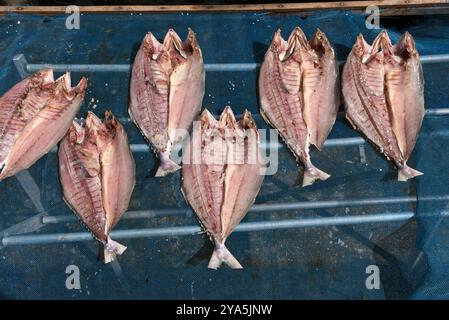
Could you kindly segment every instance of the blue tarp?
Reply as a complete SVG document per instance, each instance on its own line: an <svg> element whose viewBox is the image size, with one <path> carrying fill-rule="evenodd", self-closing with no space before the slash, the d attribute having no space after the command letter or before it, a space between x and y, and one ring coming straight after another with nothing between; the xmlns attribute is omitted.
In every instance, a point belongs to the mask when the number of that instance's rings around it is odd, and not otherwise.
<svg viewBox="0 0 449 320"><path fill-rule="evenodd" d="M449 119L447 115L427 115L415 150L409 164L426 174L406 183L396 182L396 169L369 144L325 147L322 153L312 149L311 158L318 167L332 174L330 180L305 188L294 186L298 169L293 157L283 145L279 152L279 171L266 179L255 204L315 203L319 201L341 201L385 198L391 200L375 204L332 206L302 209L250 212L243 222L271 221L337 217L349 217L348 224L233 233L227 241L228 248L246 269L234 271L224 267L217 271L208 270L206 263L213 249L204 235L145 237L119 240L129 248L119 259L119 264L105 265L97 258L99 244L94 241L66 242L47 244L7 245L0 248L0 298L65 298L240 299L342 299L448 298L449 234L446 199L449 195L447 145ZM338 59L344 61L360 31L371 42L380 30L367 30L364 16L348 12L317 12L304 18L294 13L164 14L81 15L80 30L68 30L65 26L66 16L5 15L0 17L0 95L21 79L11 59L18 53L24 54L29 63L84 64L127 64L131 62L145 33L151 31L160 39L171 26L184 38L189 26L196 32L206 63L260 63L276 29L281 28L285 38L297 24L310 36L318 27L326 33L336 50ZM8 234L31 235L49 235L85 231L62 200L57 171L57 154L51 153L38 161L20 180L13 177L0 182L0 238ZM188 208L180 192L180 172L161 179L153 177L157 161L151 153L144 151L134 153L137 166L137 183L129 210L160 210L154 218L122 219L115 230L197 226L197 221ZM247 108L254 114L260 128L269 128L258 115L257 71L249 72L212 72L206 74L206 92L203 105L216 114L229 104L237 114ZM73 73L71 78L76 82L83 74L91 82L80 116L84 116L88 109L100 113L109 108L121 119L127 119L129 73L112 72ZM380 18L381 24L388 23L389 36L395 41L407 29L414 37L421 55L449 54L449 15L414 18L405 27L402 20ZM448 62L424 65L426 109L448 108ZM360 137L342 117L336 123L329 138ZM68 265L79 266L81 290L68 290L65 285ZM380 270L381 289L368 289L366 267L376 265ZM124 121L131 144L145 144L144 140L131 122ZM41 212L51 217L68 218L60 223L23 222ZM380 222L354 224L357 218L381 215ZM395 221L387 221L395 213L411 218ZM416 199L410 202L391 202L398 198Z"/></svg>

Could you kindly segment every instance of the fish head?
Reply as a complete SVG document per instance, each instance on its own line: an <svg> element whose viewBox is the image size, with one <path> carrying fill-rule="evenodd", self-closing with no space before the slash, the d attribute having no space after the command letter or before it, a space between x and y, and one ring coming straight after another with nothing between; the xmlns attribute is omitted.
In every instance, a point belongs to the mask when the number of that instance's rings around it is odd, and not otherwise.
<svg viewBox="0 0 449 320"><path fill-rule="evenodd" d="M86 119L86 124L87 138L89 142L96 145L100 150L106 144L110 142L110 134L107 128L100 118L90 111L89 110Z"/></svg>
<svg viewBox="0 0 449 320"><path fill-rule="evenodd" d="M104 125L109 132L114 132L123 128L114 115L110 110L106 110L108 111L105 111L105 116Z"/></svg>
<svg viewBox="0 0 449 320"><path fill-rule="evenodd" d="M331 44L324 33L319 29L317 29L313 37L312 38L309 42L310 47L314 50L318 57L319 58L320 58L325 55L331 57L329 58L334 58L335 56L334 50Z"/></svg>
<svg viewBox="0 0 449 320"><path fill-rule="evenodd" d="M66 105L67 103L72 101L79 95L83 98L87 87L87 79L83 77L80 81L77 86L73 87L71 85L71 76L70 72L66 72L66 73L57 79L54 83L54 101L59 102L63 105Z"/></svg>
<svg viewBox="0 0 449 320"><path fill-rule="evenodd" d="M236 120L233 112L230 106L226 106L221 115L219 119L219 121L218 125L221 130L235 129L237 126Z"/></svg>
<svg viewBox="0 0 449 320"><path fill-rule="evenodd" d="M150 31L145 36L143 41L142 44L143 51L145 52L147 56L154 60L156 60L157 59L164 48L163 46Z"/></svg>
<svg viewBox="0 0 449 320"><path fill-rule="evenodd" d="M36 87L41 86L41 87L51 85L54 83L54 78L53 69L49 68L46 68L35 73L30 77L32 86Z"/></svg>
<svg viewBox="0 0 449 320"><path fill-rule="evenodd" d="M210 129L217 128L218 124L218 122L212 114L206 109L204 109L200 116L201 130L206 130Z"/></svg>
<svg viewBox="0 0 449 320"><path fill-rule="evenodd" d="M240 154L244 155L243 163L249 164L253 164L260 163L261 158L259 157L261 156L259 148L259 130L257 129L257 125L254 119L249 111L245 109L242 116L238 122L238 125L240 129L239 140L240 146L244 149L240 149Z"/></svg>
<svg viewBox="0 0 449 320"><path fill-rule="evenodd" d="M149 60L156 61L161 67L164 72L169 73L171 68L170 56L165 48L164 44L159 42L152 32L146 34L141 46L141 50L143 51L145 57ZM147 63L150 61L144 61Z"/></svg>
<svg viewBox="0 0 449 320"><path fill-rule="evenodd" d="M184 47L189 47L192 54L197 54L201 56L202 56L202 53L198 42L196 36L195 32L190 28L188 28L188 35L186 40L184 43Z"/></svg>
<svg viewBox="0 0 449 320"><path fill-rule="evenodd" d="M299 26L296 26L292 31L287 41L287 47L284 52L284 53L280 58L281 61L285 61L292 56L296 56L294 54L299 50L304 50L309 51L310 49L309 42L308 44L307 38L302 30Z"/></svg>
<svg viewBox="0 0 449 320"><path fill-rule="evenodd" d="M245 110L242 117L238 122L239 127L241 128L244 133L244 137L247 139L250 144L258 144L259 140L259 132L257 126L257 125L250 112L246 109Z"/></svg>
<svg viewBox="0 0 449 320"><path fill-rule="evenodd" d="M366 55L369 55L370 48L371 48L369 44L366 41L361 33L359 33L356 40L352 50L353 53L356 57L361 58Z"/></svg>
<svg viewBox="0 0 449 320"><path fill-rule="evenodd" d="M251 114L246 108L245 110L242 117L238 122L240 127L244 129L248 129L257 130L257 126L256 123Z"/></svg>
<svg viewBox="0 0 449 320"><path fill-rule="evenodd" d="M187 42L183 43L181 39L177 33L172 29L169 29L165 37L163 42L164 50L168 52L172 60L178 60L187 59L189 52L190 54L189 49L187 45L186 46Z"/></svg>
<svg viewBox="0 0 449 320"><path fill-rule="evenodd" d="M100 172L100 167L98 159L98 151L95 139L93 139L89 132L87 125L87 118L86 121L75 119L72 124L67 133L69 141L75 148L79 152L80 160L86 176L97 176Z"/></svg>
<svg viewBox="0 0 449 320"><path fill-rule="evenodd" d="M200 155L202 159L207 159L209 164L216 164L217 160L215 159L214 155L221 153L223 149L222 144L221 136L219 128L219 123L211 113L206 109L200 114L200 131L199 135L193 135L193 153L193 157L196 157Z"/></svg>
<svg viewBox="0 0 449 320"><path fill-rule="evenodd" d="M105 130L101 132L102 134L97 138L100 139L99 146L103 148L107 145L112 143L121 137L126 134L123 127L111 111L105 111L105 115L103 123Z"/></svg>
<svg viewBox="0 0 449 320"><path fill-rule="evenodd" d="M227 153L228 161L233 158L238 154L242 154L240 153L238 148L242 146L242 144L245 132L240 127L230 106L226 106L221 115L219 121L219 130L222 138L228 146L228 150Z"/></svg>
<svg viewBox="0 0 449 320"><path fill-rule="evenodd" d="M372 52L375 53L381 51L382 51L383 55L389 57L393 55L394 54L393 49L393 45L389 36L386 30L382 30L376 38L373 43L372 48Z"/></svg>
<svg viewBox="0 0 449 320"><path fill-rule="evenodd" d="M287 43L283 38L281 34L281 29L278 29L275 33L272 40L270 47L270 51L274 53L275 55L279 56L279 59L282 60L281 57L282 55L282 59L285 54L285 51L287 47Z"/></svg>
<svg viewBox="0 0 449 320"><path fill-rule="evenodd" d="M410 57L419 58L419 54L416 48L416 44L411 34L407 31L402 36L398 43L397 43L395 47L395 54L405 59L412 58Z"/></svg>
<svg viewBox="0 0 449 320"><path fill-rule="evenodd" d="M85 129L82 123L77 120L79 119L72 120L72 124L67 133L70 142L76 144L81 144L84 142L85 138Z"/></svg>
<svg viewBox="0 0 449 320"><path fill-rule="evenodd" d="M360 59L363 64L367 64L373 61L383 62L383 54L381 45L382 41L382 37L384 36L384 32L380 32L376 37L371 46L364 39L361 33L357 38L356 43L353 50L354 54Z"/></svg>

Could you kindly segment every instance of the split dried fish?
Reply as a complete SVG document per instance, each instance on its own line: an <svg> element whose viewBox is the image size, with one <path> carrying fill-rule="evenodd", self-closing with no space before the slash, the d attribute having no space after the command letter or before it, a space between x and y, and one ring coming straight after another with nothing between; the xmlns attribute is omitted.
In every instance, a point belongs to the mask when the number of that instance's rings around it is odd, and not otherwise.
<svg viewBox="0 0 449 320"><path fill-rule="evenodd" d="M371 142L375 144L386 157L393 160L398 168L398 181L405 181L416 176L422 175L422 173L409 167L407 163L415 145L425 112L424 105L424 84L420 59L412 36L407 31L402 37L397 44L393 45L386 31L382 31L376 38L371 46L364 40L363 35L359 35L344 67L342 82L346 111L346 117L354 128L362 132Z"/></svg>
<svg viewBox="0 0 449 320"><path fill-rule="evenodd" d="M29 168L40 158L51 150L64 136L80 108L84 98L88 80L82 78L77 86L72 89L71 84L70 72L55 80L53 76L53 69L44 69L22 80L14 86L0 98L0 165L2 169L0 175L0 180L14 175L19 171Z"/></svg>
<svg viewBox="0 0 449 320"><path fill-rule="evenodd" d="M161 163L155 176L163 176L180 168L177 164L170 159L171 150L176 144L184 140L192 126L192 122L200 112L205 88L205 74L202 53L194 32L189 28L187 40L183 42L174 30L169 29L162 44L157 40L151 32L146 35L137 54L133 65L130 89L130 101L129 112L131 117L160 159Z"/></svg>
<svg viewBox="0 0 449 320"><path fill-rule="evenodd" d="M332 46L323 32L318 29L309 42L300 27L295 27L287 42L282 38L280 29L276 32L261 66L259 78L259 92L261 108L261 114L267 123L276 128L283 139L299 161L301 161L305 168L302 186L312 185L315 180L326 180L331 176L317 168L311 162L309 152L309 145L312 144L321 149L335 122L340 102L340 97L338 77L338 66Z"/></svg>
<svg viewBox="0 0 449 320"><path fill-rule="evenodd" d="M111 112L105 112L105 119L103 123L94 113L89 112L84 125L74 121L67 134L61 142L59 150L59 160L60 178L65 201L78 216L97 240L104 244L104 259L106 263L113 261L117 255L121 254L125 251L126 247L110 239L109 234L127 209L135 183L135 163L128 142L125 130Z"/></svg>
<svg viewBox="0 0 449 320"><path fill-rule="evenodd" d="M225 246L225 241L253 204L263 181L265 169L261 164L261 155L259 149L259 137L257 127L250 113L246 110L240 121L236 120L230 107L226 107L218 121L205 109L201 115L199 125L194 125L193 137L187 147L182 170L183 177L182 190L185 198L196 213L202 226L210 236L215 245L215 249L209 263L209 268L216 269L224 262L232 268L243 268Z"/></svg>

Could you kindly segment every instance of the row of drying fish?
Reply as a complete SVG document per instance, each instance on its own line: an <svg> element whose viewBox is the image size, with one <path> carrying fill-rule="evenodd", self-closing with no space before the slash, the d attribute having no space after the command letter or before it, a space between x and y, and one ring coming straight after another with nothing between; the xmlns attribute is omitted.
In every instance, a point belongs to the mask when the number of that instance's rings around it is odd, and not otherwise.
<svg viewBox="0 0 449 320"><path fill-rule="evenodd" d="M163 176L180 168L169 156L175 145L184 141L188 133L192 133L184 155L182 191L185 198L196 213L200 222L216 246L208 267L217 268L224 262L233 268L242 267L224 246L225 241L253 204L263 181L264 169L260 160L258 129L251 115L247 110L237 122L230 107L226 107L218 121L205 109L200 115L205 86L205 73L202 53L193 30L189 30L187 39L183 42L174 30L169 30L161 44L150 32L146 35L136 56L132 69L129 112L132 119L161 161L156 176ZM135 164L124 129L111 112L107 112L103 121L90 111L85 119L74 119L82 105L88 81L84 78L72 89L69 72L54 81L52 70L43 70L21 81L0 98L0 179L11 176L21 170L28 168L62 139L59 148L59 173L65 201L91 232L104 246L104 261L110 262L127 248L109 238L109 233L127 209L135 183ZM326 180L329 175L315 167L310 160L309 144L321 149L335 121L340 101L339 71L333 48L323 32L319 31L309 41L299 27L294 29L286 42L277 31L260 69L259 90L262 117L278 132L299 161L304 165L303 186L310 185L316 180ZM349 56L343 72L342 82L347 118L355 128L359 130L389 158L394 160L399 169L399 180L406 180L421 173L408 167L406 163L414 147L424 114L422 72L413 38L407 32L396 45L392 44L386 32L381 32L370 47L360 35ZM199 117L198 126L192 123Z"/></svg>
<svg viewBox="0 0 449 320"><path fill-rule="evenodd" d="M376 38L371 47L360 34L344 66L342 78L342 89L345 106L346 117L355 129L359 130L389 158L393 159L398 168L398 180L403 181L423 173L409 168L406 163L415 145L424 115L423 82L420 60L413 38L407 31L396 45L392 44L387 34L384 30ZM316 179L325 180L330 176L315 167L310 160L309 145L312 144L321 149L335 121L340 103L340 93L338 75L338 67L333 48L323 32L318 30L309 42L299 27L294 29L286 42L277 31L260 70L259 83L261 114L267 122L277 129L288 146L305 167L303 186L312 184Z"/></svg>

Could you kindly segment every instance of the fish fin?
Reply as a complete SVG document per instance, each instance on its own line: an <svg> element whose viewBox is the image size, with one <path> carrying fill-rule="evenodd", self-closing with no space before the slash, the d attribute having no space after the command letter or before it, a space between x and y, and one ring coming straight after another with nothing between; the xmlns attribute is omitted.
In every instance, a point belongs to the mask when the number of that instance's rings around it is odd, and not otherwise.
<svg viewBox="0 0 449 320"><path fill-rule="evenodd" d="M243 268L236 258L235 258L223 244L219 247L214 249L214 251L208 265L208 268L212 269L216 269L215 270L219 268L223 262L233 269L241 269Z"/></svg>
<svg viewBox="0 0 449 320"><path fill-rule="evenodd" d="M423 173L417 170L413 169L406 165L405 165L401 167L400 166L398 173L398 181L402 181L404 182L408 180L417 176L423 175Z"/></svg>
<svg viewBox="0 0 449 320"><path fill-rule="evenodd" d="M327 180L330 176L330 175L312 165L304 171L302 186L303 187L311 185L317 180L321 180L323 181Z"/></svg>
<svg viewBox="0 0 449 320"><path fill-rule="evenodd" d="M161 161L161 163L155 175L155 177L160 177L165 176L170 173L174 172L182 168L170 159L166 159L168 160Z"/></svg>
<svg viewBox="0 0 449 320"><path fill-rule="evenodd" d="M113 240L108 237L107 243L104 246L104 261L105 263L109 263L115 260L117 256L122 254L127 248L127 247Z"/></svg>

